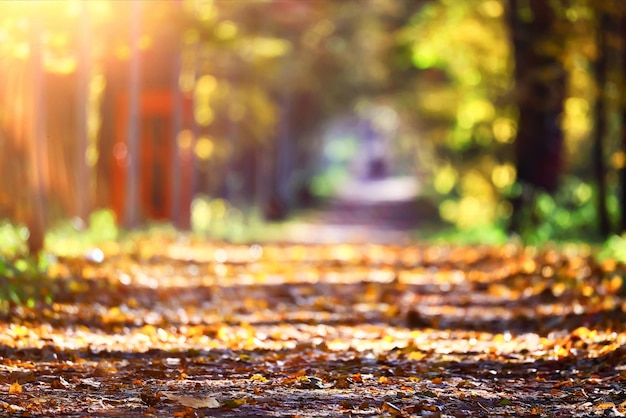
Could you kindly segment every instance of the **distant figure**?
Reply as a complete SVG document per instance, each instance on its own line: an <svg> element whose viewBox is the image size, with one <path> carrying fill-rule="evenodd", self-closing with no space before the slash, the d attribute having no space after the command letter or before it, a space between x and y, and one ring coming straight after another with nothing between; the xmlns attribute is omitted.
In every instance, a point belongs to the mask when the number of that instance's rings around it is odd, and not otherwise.
<svg viewBox="0 0 626 418"><path fill-rule="evenodd" d="M361 130L363 147L362 152L362 156L364 165L364 169L362 173L364 180L380 180L386 178L388 175L387 148L384 138L381 133L377 130L372 121L364 121Z"/></svg>
<svg viewBox="0 0 626 418"><path fill-rule="evenodd" d="M369 165L368 176L367 176L369 180L376 180L383 179L387 177L387 164L383 157L378 157L370 160Z"/></svg>

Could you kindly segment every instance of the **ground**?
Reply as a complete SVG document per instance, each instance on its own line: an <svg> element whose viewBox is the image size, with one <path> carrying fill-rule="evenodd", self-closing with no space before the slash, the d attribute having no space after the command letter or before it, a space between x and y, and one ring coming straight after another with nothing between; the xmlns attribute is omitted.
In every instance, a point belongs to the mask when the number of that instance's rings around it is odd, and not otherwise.
<svg viewBox="0 0 626 418"><path fill-rule="evenodd" d="M78 417L195 416L451 416L624 416L626 404L626 333L624 327L623 266L610 260L598 264L586 246L539 250L513 245L498 247L460 247L420 244L310 244L236 245L178 236L138 238L126 248L110 243L77 258L61 258L49 268L49 280L41 284L41 291L55 293L56 302L28 307L12 306L0 323L0 416L74 416Z"/></svg>

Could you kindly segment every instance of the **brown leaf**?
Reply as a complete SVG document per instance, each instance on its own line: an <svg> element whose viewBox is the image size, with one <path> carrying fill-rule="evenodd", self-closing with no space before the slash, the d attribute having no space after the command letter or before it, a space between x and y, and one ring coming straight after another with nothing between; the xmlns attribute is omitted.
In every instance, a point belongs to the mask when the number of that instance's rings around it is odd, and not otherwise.
<svg viewBox="0 0 626 418"><path fill-rule="evenodd" d="M35 380L35 374L31 371L24 371L26 372L18 371L12 371L8 377L8 381L13 382L17 382L21 384L30 383L34 382Z"/></svg>
<svg viewBox="0 0 626 418"><path fill-rule="evenodd" d="M67 389L71 386L69 382L66 381L63 377L59 377L59 378L52 381L51 386L54 389Z"/></svg>
<svg viewBox="0 0 626 418"><path fill-rule="evenodd" d="M170 400L180 403L181 405L193 408L219 408L220 404L215 398L211 397L198 398L190 396L181 395L177 395L166 392L162 392L163 396Z"/></svg>

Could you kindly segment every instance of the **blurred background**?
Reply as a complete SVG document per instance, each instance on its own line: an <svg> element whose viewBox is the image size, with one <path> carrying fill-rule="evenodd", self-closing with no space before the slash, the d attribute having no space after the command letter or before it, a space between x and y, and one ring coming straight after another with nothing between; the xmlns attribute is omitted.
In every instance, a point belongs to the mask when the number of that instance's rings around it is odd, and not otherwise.
<svg viewBox="0 0 626 418"><path fill-rule="evenodd" d="M626 162L625 98L626 4L619 0L343 0L88 0L3 1L0 5L0 230L17 230L35 251L42 247L46 231L62 222L74 229L136 228L154 220L208 234L219 228L245 230L256 222L281 221L297 215L313 222L377 222L405 230L516 233L530 240L600 240L624 230Z"/></svg>

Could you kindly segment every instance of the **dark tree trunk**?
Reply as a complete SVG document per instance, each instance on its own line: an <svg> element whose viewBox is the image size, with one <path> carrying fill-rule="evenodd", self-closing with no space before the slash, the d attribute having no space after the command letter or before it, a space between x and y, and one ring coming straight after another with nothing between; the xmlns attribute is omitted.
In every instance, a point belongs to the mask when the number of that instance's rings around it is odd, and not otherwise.
<svg viewBox="0 0 626 418"><path fill-rule="evenodd" d="M556 191L563 165L563 135L559 121L563 108L563 101L565 96L566 74L560 59L564 48L562 37L556 31L557 17L549 2L541 0L532 0L525 2L510 0L509 21L514 51L515 65L516 101L519 111L518 130L515 145L515 155L518 180L530 187L533 191L542 190L552 194ZM523 195L513 200L514 211L510 228L515 232L520 232L522 208L529 203L527 197Z"/></svg>
<svg viewBox="0 0 626 418"><path fill-rule="evenodd" d="M622 77L621 102L620 110L621 114L621 144L622 152L626 152L626 79L623 78L626 76L626 5L622 2L619 9L620 15L620 23L621 37L620 52L622 59L621 63L622 67ZM621 216L621 220L620 229L622 233L626 232L626 163L620 168L619 175L620 176L621 192L619 198L620 202Z"/></svg>
<svg viewBox="0 0 626 418"><path fill-rule="evenodd" d="M605 91L607 71L607 52L606 29L610 23L610 16L604 11L600 11L597 20L597 40L598 54L594 66L595 75L598 91L598 96L594 107L593 116L595 122L595 126L593 150L593 164L594 174L598 189L597 200L598 225L600 234L604 237L608 236L611 228L606 204L607 190L606 179L605 150L605 139L607 128L606 98Z"/></svg>

